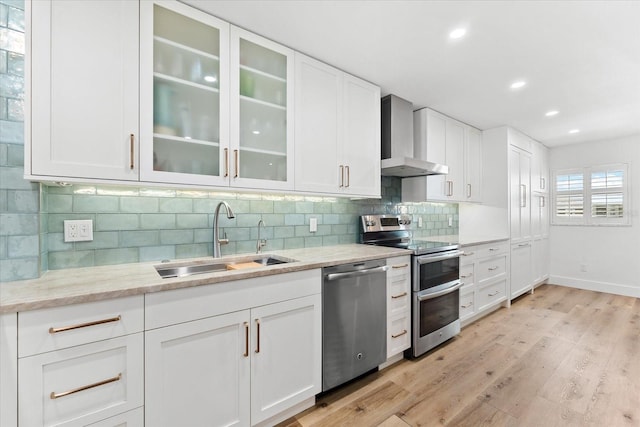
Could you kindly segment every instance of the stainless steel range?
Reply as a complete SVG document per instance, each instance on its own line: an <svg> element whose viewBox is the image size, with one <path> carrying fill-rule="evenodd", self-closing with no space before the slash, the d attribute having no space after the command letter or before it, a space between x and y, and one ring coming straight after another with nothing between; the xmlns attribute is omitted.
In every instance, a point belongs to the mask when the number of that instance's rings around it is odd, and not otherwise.
<svg viewBox="0 0 640 427"><path fill-rule="evenodd" d="M462 284L459 279L459 259L461 252L457 243L425 240L413 240L411 232L411 217L407 215L363 215L361 219L361 243L409 249L413 251L412 262L412 348L408 351L410 356L417 357L460 333L459 306L459 290Z"/></svg>

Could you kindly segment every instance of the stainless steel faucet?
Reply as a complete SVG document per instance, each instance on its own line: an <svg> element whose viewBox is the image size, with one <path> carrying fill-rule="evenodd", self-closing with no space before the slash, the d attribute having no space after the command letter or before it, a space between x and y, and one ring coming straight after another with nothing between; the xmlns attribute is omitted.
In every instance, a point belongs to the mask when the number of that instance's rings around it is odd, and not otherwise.
<svg viewBox="0 0 640 427"><path fill-rule="evenodd" d="M256 244L256 252L257 254L261 253L261 251L262 247L266 246L267 242L267 240L265 239L261 239L260 229L261 225L263 228L265 225L264 221L261 218L258 223L258 236Z"/></svg>
<svg viewBox="0 0 640 427"><path fill-rule="evenodd" d="M224 244L228 244L229 240L225 236L224 240L219 238L219 212L221 207L224 206L226 211L227 218L231 219L235 218L235 215L227 202L221 200L218 204L215 210L213 226L213 257L217 258L221 257L221 251L220 246Z"/></svg>

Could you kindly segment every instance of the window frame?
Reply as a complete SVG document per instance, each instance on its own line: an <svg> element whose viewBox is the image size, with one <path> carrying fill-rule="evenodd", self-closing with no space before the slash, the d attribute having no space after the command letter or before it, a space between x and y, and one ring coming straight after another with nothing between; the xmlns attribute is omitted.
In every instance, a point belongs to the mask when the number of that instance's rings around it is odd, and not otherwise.
<svg viewBox="0 0 640 427"><path fill-rule="evenodd" d="M630 226L631 224L630 178L629 165L626 163L614 163L608 164L590 166L579 168L558 169L553 171L552 205L551 220L552 225L606 226ZM610 194L612 193L622 193L622 205L623 213L621 217L593 217L593 194ZM577 195L582 194L583 202L582 209L583 213L581 217L566 217L558 216L558 200L559 196L568 195ZM615 170L622 170L622 187L595 189L592 188L592 174L600 172L606 173ZM558 176L582 174L582 190L558 191Z"/></svg>

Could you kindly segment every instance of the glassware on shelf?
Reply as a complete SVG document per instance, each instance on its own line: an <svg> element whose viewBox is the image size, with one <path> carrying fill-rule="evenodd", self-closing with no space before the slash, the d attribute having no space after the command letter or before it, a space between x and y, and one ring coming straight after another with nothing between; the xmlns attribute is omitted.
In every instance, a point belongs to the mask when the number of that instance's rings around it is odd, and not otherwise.
<svg viewBox="0 0 640 427"><path fill-rule="evenodd" d="M154 133L169 135L174 135L176 134L172 111L173 100L174 96L173 90L169 85L155 81L154 84Z"/></svg>

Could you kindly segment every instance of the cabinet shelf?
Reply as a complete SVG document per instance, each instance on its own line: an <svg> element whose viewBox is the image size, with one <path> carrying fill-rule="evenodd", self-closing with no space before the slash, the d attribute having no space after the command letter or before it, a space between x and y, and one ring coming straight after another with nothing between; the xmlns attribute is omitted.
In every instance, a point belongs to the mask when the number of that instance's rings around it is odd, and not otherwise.
<svg viewBox="0 0 640 427"><path fill-rule="evenodd" d="M240 100L272 108L284 111L286 111L286 106L284 106L276 104L250 97L242 95L240 95Z"/></svg>
<svg viewBox="0 0 640 427"><path fill-rule="evenodd" d="M204 57L217 61L219 61L219 57L215 55L193 48L173 41L159 36L154 36L154 40L163 44L180 49L186 52L188 52Z"/></svg>
<svg viewBox="0 0 640 427"><path fill-rule="evenodd" d="M248 147L243 147L241 146L240 150L243 151L255 153L264 154L275 156L286 157L288 153L284 152L281 152L261 149Z"/></svg>
<svg viewBox="0 0 640 427"><path fill-rule="evenodd" d="M257 69L255 68L244 65L240 65L240 69L265 77L272 79L279 82L286 83L286 79Z"/></svg>
<svg viewBox="0 0 640 427"><path fill-rule="evenodd" d="M154 77L159 79L192 87L199 89L204 90L215 93L219 93L219 89L212 87L196 83L157 72L154 72Z"/></svg>
<svg viewBox="0 0 640 427"><path fill-rule="evenodd" d="M152 137L156 138L173 141L181 143L194 144L204 145L218 147L220 146L219 142L201 140L197 139L187 138L176 136L158 133L154 133Z"/></svg>

